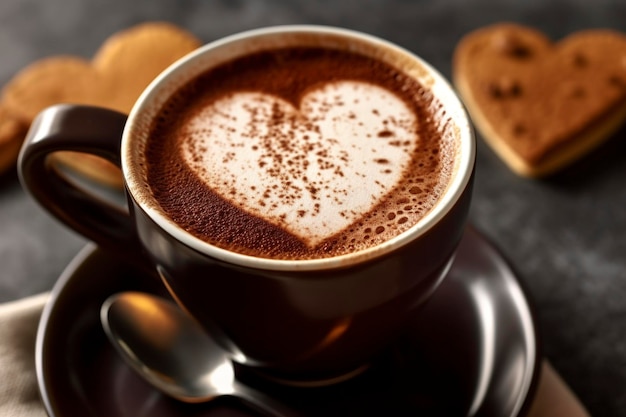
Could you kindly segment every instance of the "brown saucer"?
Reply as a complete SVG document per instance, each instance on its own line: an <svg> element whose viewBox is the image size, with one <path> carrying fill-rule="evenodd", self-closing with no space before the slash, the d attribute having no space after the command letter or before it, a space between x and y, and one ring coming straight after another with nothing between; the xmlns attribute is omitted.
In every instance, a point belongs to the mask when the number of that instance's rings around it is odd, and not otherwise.
<svg viewBox="0 0 626 417"><path fill-rule="evenodd" d="M533 396L538 379L540 358L536 321L528 302L528 297L508 264L497 250L476 230L468 228L449 276L430 302L411 321L401 339L364 374L348 382L325 388L283 388L266 384L243 372L239 375L307 416L483 416L503 417L524 415ZM134 290L164 294L158 283L91 245L81 251L61 276L43 313L37 337L36 364L40 394L50 417L99 416L247 416L256 414L235 399L225 398L206 404L193 405L180 403L159 393L137 376L117 355L106 339L99 322L99 306L109 295L117 291Z"/></svg>

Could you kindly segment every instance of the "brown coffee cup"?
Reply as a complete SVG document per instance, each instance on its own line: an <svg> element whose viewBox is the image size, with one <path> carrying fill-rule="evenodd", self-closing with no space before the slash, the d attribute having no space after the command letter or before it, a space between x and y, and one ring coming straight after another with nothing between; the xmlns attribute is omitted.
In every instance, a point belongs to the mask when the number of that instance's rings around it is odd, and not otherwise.
<svg viewBox="0 0 626 417"><path fill-rule="evenodd" d="M463 107L451 87L437 71L415 55L381 39L347 30L312 26L285 26L245 32L207 45L188 55L163 72L144 92L128 116L104 109L66 104L48 108L39 115L33 124L20 154L19 171L23 185L42 206L67 225L107 249L156 271L175 300L206 328L235 361L286 381L331 381L354 374L391 342L407 318L419 313L418 307L431 296L447 273L464 230L470 204L475 158L475 144L472 130ZM149 132L164 103L186 83L222 63L269 48L311 46L357 52L398 68L425 88L440 105L432 114L439 133L447 138L453 150L446 187L432 209L408 229L382 243L341 255L312 259L274 259L236 252L204 241L174 222L159 207L151 193L142 158ZM48 162L48 155L57 151L86 152L109 160L121 168L125 180L128 211L121 210L73 184L64 174Z"/></svg>

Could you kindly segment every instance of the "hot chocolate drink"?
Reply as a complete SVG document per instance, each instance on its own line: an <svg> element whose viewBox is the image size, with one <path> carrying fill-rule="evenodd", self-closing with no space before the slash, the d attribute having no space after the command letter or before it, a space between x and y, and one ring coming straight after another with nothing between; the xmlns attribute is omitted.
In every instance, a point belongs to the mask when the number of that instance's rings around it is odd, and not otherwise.
<svg viewBox="0 0 626 417"><path fill-rule="evenodd" d="M436 205L451 179L456 148L446 131L446 114L429 92L412 77L379 60L347 51L310 47L291 47L256 52L220 65L204 73L182 87L166 102L155 119L145 149L147 180L154 198L164 213L182 228L201 239L219 247L252 256L277 259L317 259L343 255L382 244L412 227Z"/></svg>

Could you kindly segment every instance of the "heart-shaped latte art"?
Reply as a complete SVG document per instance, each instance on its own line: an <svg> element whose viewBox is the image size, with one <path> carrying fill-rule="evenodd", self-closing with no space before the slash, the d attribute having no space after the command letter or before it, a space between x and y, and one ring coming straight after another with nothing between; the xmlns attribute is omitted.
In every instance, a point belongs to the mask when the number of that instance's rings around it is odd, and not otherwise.
<svg viewBox="0 0 626 417"><path fill-rule="evenodd" d="M342 81L325 84L309 91L301 99L297 107L279 97L259 92L238 92L225 96L196 112L185 124L181 153L190 168L211 189L243 210L281 227L293 234L312 247L355 223L378 204L399 182L405 173L418 142L416 117L403 100L385 89L364 82Z"/></svg>
<svg viewBox="0 0 626 417"><path fill-rule="evenodd" d="M626 37L619 32L607 30L588 30L575 33L555 44L539 31L516 24L497 24L466 35L456 48L453 69L455 83L476 125L485 139L514 171L526 176L540 176L549 174L577 159L609 137L626 118Z"/></svg>

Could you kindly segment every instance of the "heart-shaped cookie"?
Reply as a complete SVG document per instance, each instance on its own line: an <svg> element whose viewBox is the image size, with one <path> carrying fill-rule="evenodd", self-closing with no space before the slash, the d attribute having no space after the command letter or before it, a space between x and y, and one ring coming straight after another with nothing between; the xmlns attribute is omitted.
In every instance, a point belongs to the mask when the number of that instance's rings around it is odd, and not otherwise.
<svg viewBox="0 0 626 417"><path fill-rule="evenodd" d="M576 160L611 136L626 118L626 37L620 33L608 30L588 30L575 33L555 44L540 32L517 24L503 23L480 29L465 36L455 50L453 69L454 82L476 125L487 142L515 172L523 176L538 177L550 174Z"/></svg>
<svg viewBox="0 0 626 417"><path fill-rule="evenodd" d="M195 113L184 123L182 153L185 162L209 188L245 211L286 229L311 248L354 223L379 203L402 180L416 146L416 127L419 121L404 101L389 91L365 82L351 81L338 81L317 86L302 97L297 108L282 98L261 92L241 92L228 95Z"/></svg>
<svg viewBox="0 0 626 417"><path fill-rule="evenodd" d="M159 73L179 58L200 46L200 41L187 32L171 24L159 22L142 24L118 33L107 39L91 61L71 56L60 56L48 58L35 62L18 73L2 90L1 104L23 124L29 125L39 112L50 105L62 103L87 104L110 108L127 114L140 94ZM122 185L121 176L118 169L102 159L83 154L66 152L55 155L59 161L88 176L111 185Z"/></svg>

